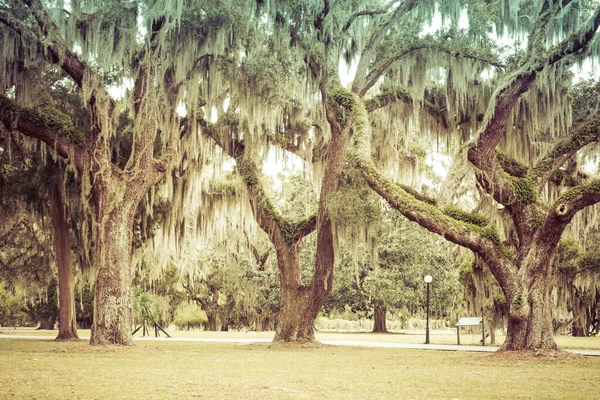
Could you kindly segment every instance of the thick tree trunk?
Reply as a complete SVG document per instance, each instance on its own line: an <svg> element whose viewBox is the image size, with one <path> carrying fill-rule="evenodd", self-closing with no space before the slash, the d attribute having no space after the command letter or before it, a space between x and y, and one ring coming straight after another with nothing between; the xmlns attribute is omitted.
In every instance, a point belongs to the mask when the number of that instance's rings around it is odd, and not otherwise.
<svg viewBox="0 0 600 400"><path fill-rule="evenodd" d="M385 307L379 306L374 306L374 320L373 333L383 333L388 332L386 324L386 317L387 311Z"/></svg>
<svg viewBox="0 0 600 400"><path fill-rule="evenodd" d="M138 202L122 200L121 204L113 205L112 209L105 213L100 212L96 225L98 242L95 248L93 261L97 269L95 284L94 315L90 344L95 345L115 344L132 345L132 269L131 262L132 238L134 214ZM115 201L109 197L104 199L107 202ZM115 192L113 198L118 198Z"/></svg>
<svg viewBox="0 0 600 400"><path fill-rule="evenodd" d="M298 245L290 245L284 244L276 247L277 260L280 273L280 310L274 341L314 340L314 332L312 326L309 333L306 327L302 328L302 317L308 304L308 293L300 278L299 249Z"/></svg>
<svg viewBox="0 0 600 400"><path fill-rule="evenodd" d="M549 280L547 276L539 276L528 285L523 285L523 290L520 290L510 301L510 307L508 311L508 324L507 335L502 350L536 350L540 349L551 350L556 350L557 346L554 340L549 289Z"/></svg>
<svg viewBox="0 0 600 400"><path fill-rule="evenodd" d="M59 331L56 339L77 339L76 315L74 289L74 281L72 267L72 262L71 249L68 226L65 216L62 198L60 191L60 183L58 179L55 179L50 189L51 216L54 236L54 246L57 259L58 274L59 306Z"/></svg>
<svg viewBox="0 0 600 400"><path fill-rule="evenodd" d="M329 196L337 191L348 144L348 139L351 125L349 121L345 126L340 126L334 116L336 111L328 108L332 136L328 148L328 156L327 165L322 183L317 218L317 243L315 268L310 286L298 285L294 281L300 282L299 265L297 257L298 249L296 249L296 273L288 279L284 289L284 280L281 281L282 299L282 306L285 291L286 303L290 309L294 309L300 313L299 318L294 321L296 325L295 334L289 335L284 339L276 334L275 340L279 339L288 340L303 340L314 341L314 324L316 317L332 291L335 259L332 223L326 202ZM292 320L288 320L286 329L290 329ZM295 330L288 330L289 334ZM276 331L280 332L280 326ZM278 252L278 263L280 257ZM285 312L282 307L281 312Z"/></svg>

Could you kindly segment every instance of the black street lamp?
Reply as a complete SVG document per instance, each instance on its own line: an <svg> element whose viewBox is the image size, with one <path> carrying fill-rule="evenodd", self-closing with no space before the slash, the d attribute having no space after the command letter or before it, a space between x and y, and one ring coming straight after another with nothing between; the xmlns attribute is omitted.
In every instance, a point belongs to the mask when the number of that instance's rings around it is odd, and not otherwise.
<svg viewBox="0 0 600 400"><path fill-rule="evenodd" d="M424 282L425 282L427 286L426 303L426 339L425 344L430 344L430 335L429 337L430 331L429 321L430 313L429 305L430 301L430 284L432 281L432 276L427 274L424 278Z"/></svg>

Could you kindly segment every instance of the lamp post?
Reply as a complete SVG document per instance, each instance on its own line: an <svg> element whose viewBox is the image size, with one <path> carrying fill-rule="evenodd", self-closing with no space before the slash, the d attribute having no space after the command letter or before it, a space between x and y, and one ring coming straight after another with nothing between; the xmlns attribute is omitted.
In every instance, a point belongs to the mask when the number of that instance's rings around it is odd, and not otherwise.
<svg viewBox="0 0 600 400"><path fill-rule="evenodd" d="M430 344L430 340L429 333L430 335L429 321L430 311L429 307L430 297L430 284L432 281L432 276L427 274L424 278L424 282L425 282L427 286L426 303L426 339L425 344Z"/></svg>

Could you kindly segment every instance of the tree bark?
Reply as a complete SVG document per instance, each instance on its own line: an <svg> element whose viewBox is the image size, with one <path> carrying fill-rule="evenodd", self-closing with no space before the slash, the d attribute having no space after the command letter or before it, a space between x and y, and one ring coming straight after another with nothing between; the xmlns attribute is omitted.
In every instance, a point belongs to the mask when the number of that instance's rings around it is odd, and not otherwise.
<svg viewBox="0 0 600 400"><path fill-rule="evenodd" d="M50 192L50 202L54 241L54 245L57 261L58 272L59 308L59 331L56 339L60 339L65 340L78 338L76 323L76 314L71 249L68 226L60 188L60 180L57 174L51 183Z"/></svg>
<svg viewBox="0 0 600 400"><path fill-rule="evenodd" d="M537 239L542 241L534 243L525 257L523 257L524 261L519 270L519 274L514 278L518 280L512 287L516 288L513 293L510 288L503 288L507 299L508 315L508 324L507 335L502 348L506 350L536 350L540 349L555 350L557 346L554 340L554 334L552 320L552 310L550 298L550 287L554 249L552 243L548 243L543 239Z"/></svg>
<svg viewBox="0 0 600 400"><path fill-rule="evenodd" d="M307 330L301 328L302 312L306 308L308 297L308 293L300 278L299 249L298 244L275 244L278 265L280 273L280 310L274 341L314 340L314 334L306 336Z"/></svg>
<svg viewBox="0 0 600 400"><path fill-rule="evenodd" d="M373 333L384 333L388 332L386 324L386 316L387 312L386 308L378 305L374 306L374 320Z"/></svg>
<svg viewBox="0 0 600 400"><path fill-rule="evenodd" d="M259 331L267 331L274 330L273 327L272 320L269 315L265 315L265 316L260 317Z"/></svg>
<svg viewBox="0 0 600 400"><path fill-rule="evenodd" d="M126 345L133 345L132 334L132 274L131 257L134 214L140 199L131 199L131 193L121 194L122 201L118 204L111 204L114 198L119 198L114 186L107 186L101 192L104 196L100 201L96 201L98 211L95 216L96 235L97 241L92 260L97 270L95 283L94 316L91 334L90 344L95 345L117 344Z"/></svg>

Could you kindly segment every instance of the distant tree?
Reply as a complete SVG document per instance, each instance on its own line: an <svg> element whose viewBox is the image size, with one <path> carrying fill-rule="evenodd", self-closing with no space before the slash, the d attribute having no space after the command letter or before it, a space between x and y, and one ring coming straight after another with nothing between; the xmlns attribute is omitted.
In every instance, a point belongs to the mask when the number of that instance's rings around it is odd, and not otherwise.
<svg viewBox="0 0 600 400"><path fill-rule="evenodd" d="M47 288L45 295L40 295L37 300L32 301L28 308L28 312L33 320L34 320L39 324L38 329L53 330L58 318L58 302L57 283L56 279L52 279Z"/></svg>

